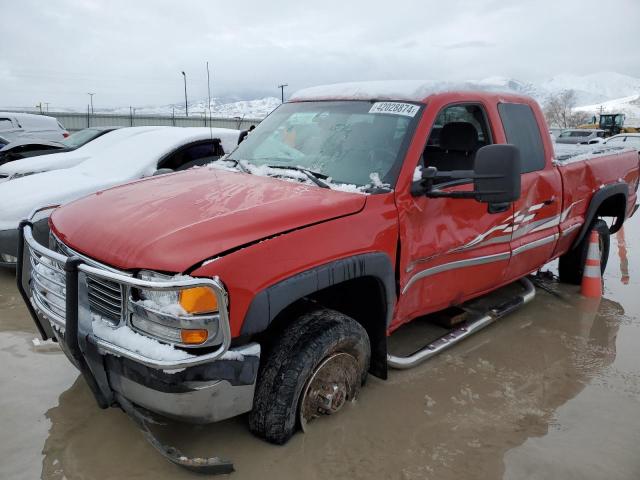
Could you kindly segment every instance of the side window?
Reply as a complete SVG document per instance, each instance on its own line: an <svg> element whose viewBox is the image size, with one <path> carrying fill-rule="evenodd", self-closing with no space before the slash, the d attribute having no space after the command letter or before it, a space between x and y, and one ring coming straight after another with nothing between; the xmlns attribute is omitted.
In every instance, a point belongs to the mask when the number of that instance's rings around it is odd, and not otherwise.
<svg viewBox="0 0 640 480"><path fill-rule="evenodd" d="M439 112L431 131L423 155L423 165L428 166L434 166L440 171L467 170L473 170L476 152L481 147L492 143L491 136L486 114L482 106L475 104L457 104L445 107ZM451 180L447 178L441 178L435 183L443 183Z"/></svg>
<svg viewBox="0 0 640 480"><path fill-rule="evenodd" d="M528 105L520 104L503 103L498 106L499 113L502 121L506 136L507 142L514 145L519 148L522 161L522 173L527 173L543 169L545 165L544 151L540 131L532 109Z"/></svg>
<svg viewBox="0 0 640 480"><path fill-rule="evenodd" d="M14 128L13 124L9 118L0 118L0 130L10 130Z"/></svg>
<svg viewBox="0 0 640 480"><path fill-rule="evenodd" d="M225 154L219 139L213 139L213 141L208 141L190 145L180 149L164 159L158 166L158 168L168 168L177 171L185 170L192 167L209 163L218 159Z"/></svg>

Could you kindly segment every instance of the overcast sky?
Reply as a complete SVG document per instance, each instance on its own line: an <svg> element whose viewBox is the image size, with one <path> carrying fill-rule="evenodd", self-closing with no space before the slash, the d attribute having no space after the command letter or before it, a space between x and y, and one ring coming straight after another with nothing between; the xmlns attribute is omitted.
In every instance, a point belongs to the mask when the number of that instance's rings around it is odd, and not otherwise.
<svg viewBox="0 0 640 480"><path fill-rule="evenodd" d="M270 95L278 96L277 84L289 83L288 91L316 84L361 80L422 79L467 80L499 75L537 82L560 73L584 74L601 71L612 71L640 77L640 0L519 0L317 1L283 0L226 2L177 0L0 0L0 105L31 107L43 100L54 106L82 107L88 103L87 92L95 92L95 107L160 105L183 101L182 69L186 72L190 98L206 98L206 60L211 66L213 94L254 98Z"/></svg>

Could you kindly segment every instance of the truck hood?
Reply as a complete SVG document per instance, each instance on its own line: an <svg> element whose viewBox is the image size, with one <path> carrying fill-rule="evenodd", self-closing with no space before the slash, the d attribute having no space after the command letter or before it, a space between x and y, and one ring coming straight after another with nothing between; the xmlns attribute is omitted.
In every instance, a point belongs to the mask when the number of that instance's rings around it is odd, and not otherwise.
<svg viewBox="0 0 640 480"><path fill-rule="evenodd" d="M181 173L159 176L103 191L74 202L54 211L50 221L53 232L69 247L95 260L123 270L146 269L176 273L183 272L200 262L282 233L358 212L365 206L366 195L341 192L272 178L224 171L210 168L201 168Z"/></svg>

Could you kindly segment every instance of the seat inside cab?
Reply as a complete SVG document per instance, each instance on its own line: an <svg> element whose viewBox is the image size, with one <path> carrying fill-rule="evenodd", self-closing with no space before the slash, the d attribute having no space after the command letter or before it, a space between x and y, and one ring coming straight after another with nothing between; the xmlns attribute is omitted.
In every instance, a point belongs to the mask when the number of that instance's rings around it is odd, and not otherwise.
<svg viewBox="0 0 640 480"><path fill-rule="evenodd" d="M473 170L476 153L481 147L492 143L486 115L482 106L475 104L457 104L446 107L439 113L434 126L429 136L422 158L423 165L436 167L438 171ZM434 183L442 183L452 180L447 178L440 178Z"/></svg>

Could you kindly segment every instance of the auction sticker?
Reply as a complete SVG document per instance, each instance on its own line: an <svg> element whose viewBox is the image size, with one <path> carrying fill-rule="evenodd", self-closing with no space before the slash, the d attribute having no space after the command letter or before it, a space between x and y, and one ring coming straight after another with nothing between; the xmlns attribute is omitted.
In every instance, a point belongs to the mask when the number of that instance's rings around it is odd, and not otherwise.
<svg viewBox="0 0 640 480"><path fill-rule="evenodd" d="M369 113L381 113L388 114L401 115L410 117L414 117L419 111L419 106L407 103L393 102L375 102L369 111Z"/></svg>

